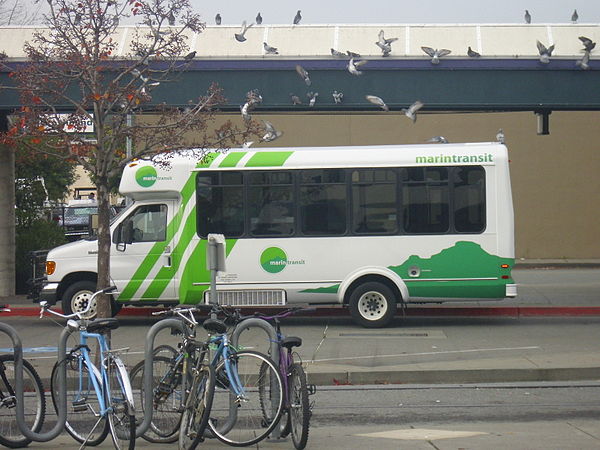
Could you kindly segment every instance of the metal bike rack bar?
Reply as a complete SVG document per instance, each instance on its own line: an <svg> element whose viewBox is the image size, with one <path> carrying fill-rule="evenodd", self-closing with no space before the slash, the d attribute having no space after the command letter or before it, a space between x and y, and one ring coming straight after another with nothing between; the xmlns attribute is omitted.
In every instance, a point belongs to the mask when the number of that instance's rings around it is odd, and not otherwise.
<svg viewBox="0 0 600 450"><path fill-rule="evenodd" d="M185 329L184 325L180 320L168 318L159 321L151 327L146 336L144 356L145 360L144 365L144 375L143 379L144 393L144 405L153 405L153 358L154 340L159 331L169 328L171 329L175 328L185 334ZM151 406L144 409L144 418L141 424L137 425L136 430L136 438L141 436L147 431L150 426L152 418L153 409Z"/></svg>
<svg viewBox="0 0 600 450"><path fill-rule="evenodd" d="M37 433L30 430L25 422L24 411L23 370L22 342L15 329L7 324L0 322L0 330L9 336L13 342L15 365L15 384L16 406L16 419L18 427L25 437L37 442L47 442L59 436L64 429L66 421L67 410L66 387L66 365L62 363L62 367L58 372L58 383L59 387L58 392L58 417L57 422L52 429L44 433ZM58 353L58 361L62 361L66 356L66 352L67 340L71 332L68 328L64 328L59 340Z"/></svg>

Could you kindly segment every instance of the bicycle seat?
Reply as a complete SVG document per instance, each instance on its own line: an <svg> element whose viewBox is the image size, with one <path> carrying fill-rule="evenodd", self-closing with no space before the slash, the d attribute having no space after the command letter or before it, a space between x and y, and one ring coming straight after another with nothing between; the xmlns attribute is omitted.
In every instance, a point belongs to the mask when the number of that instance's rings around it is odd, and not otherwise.
<svg viewBox="0 0 600 450"><path fill-rule="evenodd" d="M205 330L211 333L221 334L226 332L227 328L224 322L220 320L216 319L208 318L203 322L203 326Z"/></svg>
<svg viewBox="0 0 600 450"><path fill-rule="evenodd" d="M86 331L90 333L100 333L100 334L109 330L113 330L119 328L119 323L118 319L114 318L103 318L99 319L96 319L90 322L86 327Z"/></svg>
<svg viewBox="0 0 600 450"><path fill-rule="evenodd" d="M299 337L293 336L289 336L284 338L281 342L281 346L291 350L294 347L298 347L302 345L302 339Z"/></svg>

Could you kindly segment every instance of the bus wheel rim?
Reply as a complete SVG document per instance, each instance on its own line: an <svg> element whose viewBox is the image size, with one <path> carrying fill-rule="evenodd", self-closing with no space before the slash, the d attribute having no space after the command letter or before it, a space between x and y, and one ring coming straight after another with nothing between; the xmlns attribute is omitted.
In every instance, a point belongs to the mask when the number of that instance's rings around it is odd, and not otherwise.
<svg viewBox="0 0 600 450"><path fill-rule="evenodd" d="M361 316L368 320L373 321L381 319L386 314L388 307L388 303L385 297L381 293L374 291L368 291L361 295L358 301L358 310Z"/></svg>
<svg viewBox="0 0 600 450"><path fill-rule="evenodd" d="M85 290L76 293L73 297L71 301L71 308L73 312L79 312L84 311L87 307L90 300L93 294L92 292ZM96 305L97 301L95 299L90 309L84 318L90 318L96 315Z"/></svg>

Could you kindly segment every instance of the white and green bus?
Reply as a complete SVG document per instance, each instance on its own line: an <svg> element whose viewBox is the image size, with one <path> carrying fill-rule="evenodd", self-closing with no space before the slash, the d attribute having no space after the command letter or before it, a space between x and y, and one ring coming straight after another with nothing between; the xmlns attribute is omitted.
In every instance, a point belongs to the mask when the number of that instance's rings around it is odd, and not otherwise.
<svg viewBox="0 0 600 450"><path fill-rule="evenodd" d="M291 304L347 305L356 323L373 328L388 324L398 307L417 303L498 299L517 296L511 272L514 262L514 223L507 148L499 143L471 143L463 144L257 149L234 150L206 155L200 163L191 155L172 157L169 165L137 160L125 169L119 191L135 201L112 222L111 277L118 288L117 303L136 305L207 302L210 279L205 257L208 233L218 233L226 236L227 272L220 274L217 280L219 303L238 306L275 306ZM58 302L67 310L80 309L95 287L95 240L71 243L51 251L47 257L54 272L49 275L41 297Z"/></svg>

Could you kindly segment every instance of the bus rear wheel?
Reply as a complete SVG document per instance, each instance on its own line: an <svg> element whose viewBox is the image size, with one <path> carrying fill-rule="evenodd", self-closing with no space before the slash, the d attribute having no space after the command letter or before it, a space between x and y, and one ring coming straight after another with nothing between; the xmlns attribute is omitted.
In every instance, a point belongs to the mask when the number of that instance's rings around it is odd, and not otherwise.
<svg viewBox="0 0 600 450"><path fill-rule="evenodd" d="M396 300L393 292L389 287L382 283L378 282L368 282L360 285L354 289L349 298L349 306L351 315L354 321L363 327L372 328L376 328L383 327L389 324L396 312Z"/></svg>

